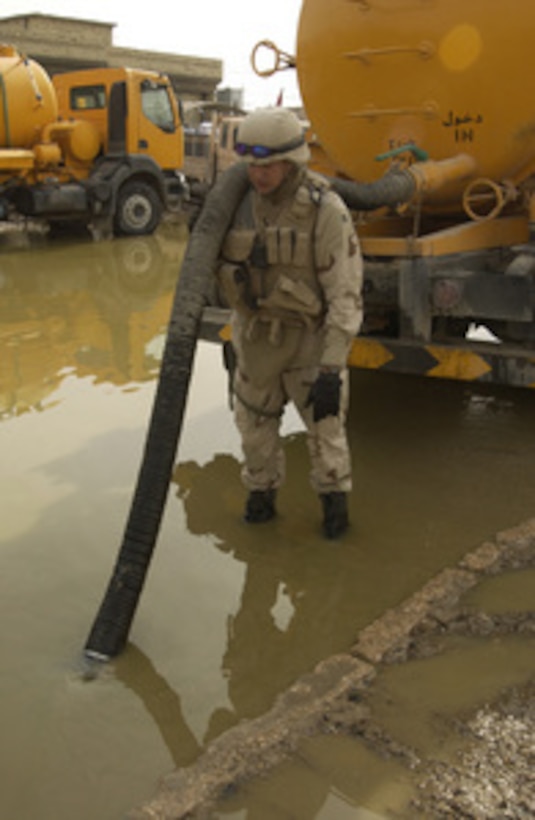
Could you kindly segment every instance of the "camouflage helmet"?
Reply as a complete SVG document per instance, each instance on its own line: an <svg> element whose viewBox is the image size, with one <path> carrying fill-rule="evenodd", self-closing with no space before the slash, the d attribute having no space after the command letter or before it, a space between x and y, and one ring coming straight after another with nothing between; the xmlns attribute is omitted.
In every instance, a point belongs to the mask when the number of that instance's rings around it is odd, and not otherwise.
<svg viewBox="0 0 535 820"><path fill-rule="evenodd" d="M239 127L234 149L240 158L249 163L263 165L282 160L287 160L299 165L306 163L311 155L306 143L304 129L298 118L292 111L279 107L257 109L246 115Z"/></svg>

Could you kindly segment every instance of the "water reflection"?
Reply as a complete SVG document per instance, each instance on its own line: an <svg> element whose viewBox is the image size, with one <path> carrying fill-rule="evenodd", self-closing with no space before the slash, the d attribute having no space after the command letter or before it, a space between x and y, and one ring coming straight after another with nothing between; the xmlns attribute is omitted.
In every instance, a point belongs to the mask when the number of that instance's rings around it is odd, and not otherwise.
<svg viewBox="0 0 535 820"><path fill-rule="evenodd" d="M346 634L363 618L366 605L355 593L355 581L365 560L361 544L355 539L335 548L320 535L320 505L311 490L303 490L303 478L307 469L306 443L303 433L287 436L285 443L290 478L280 496L278 518L266 525L256 528L242 522L241 515L244 493L240 480L239 460L230 454L219 453L202 466L192 461L177 464L172 478L184 506L188 530L194 535L211 535L216 548L245 566L245 572L238 609L227 617L227 643L221 662L222 675L226 678L231 708L220 708L212 715L205 737L207 742L243 718L256 717L271 706L278 692L328 653L346 646Z"/></svg>
<svg viewBox="0 0 535 820"><path fill-rule="evenodd" d="M97 243L53 244L42 246L26 246L0 256L0 417L20 414L31 409L42 410L46 400L67 374L93 378L96 382L107 381L119 386L155 378L158 371L159 347L151 344L166 328L172 295L185 245L161 231L153 236Z"/></svg>
<svg viewBox="0 0 535 820"><path fill-rule="evenodd" d="M121 681L141 699L145 708L157 726L174 763L177 768L189 765L196 759L200 752L201 748L194 734L185 721L180 697L171 687L162 675L158 673L150 659L135 644L129 644L126 653L115 662L116 678Z"/></svg>

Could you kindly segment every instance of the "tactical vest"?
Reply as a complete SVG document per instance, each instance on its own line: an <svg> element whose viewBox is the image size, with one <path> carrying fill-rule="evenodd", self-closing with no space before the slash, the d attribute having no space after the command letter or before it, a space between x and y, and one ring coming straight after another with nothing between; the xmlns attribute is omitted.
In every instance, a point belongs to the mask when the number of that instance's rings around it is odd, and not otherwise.
<svg viewBox="0 0 535 820"><path fill-rule="evenodd" d="M218 271L219 283L225 299L232 308L256 321L274 321L278 324L316 326L320 321L325 309L322 293L316 272L315 255L315 226L323 195L329 184L317 175L307 172L293 195L279 204L258 196L252 190L247 193L227 234L222 249L223 262Z"/></svg>

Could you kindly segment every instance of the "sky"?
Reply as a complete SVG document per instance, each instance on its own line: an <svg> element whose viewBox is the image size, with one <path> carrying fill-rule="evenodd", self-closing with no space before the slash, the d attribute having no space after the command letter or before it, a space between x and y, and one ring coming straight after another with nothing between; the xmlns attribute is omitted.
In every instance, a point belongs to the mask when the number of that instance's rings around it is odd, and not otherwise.
<svg viewBox="0 0 535 820"><path fill-rule="evenodd" d="M147 3L136 4L130 0L38 0L0 0L0 18L33 12L114 23L113 44L117 46L187 55L215 58L223 60L223 79L220 87L242 88L244 92L244 105L246 109L275 104L280 91L285 106L300 105L300 98L295 69L284 70L269 78L255 76L250 63L251 52L256 43L265 39L272 41L283 51L294 56L301 0L161 0L151 0Z"/></svg>

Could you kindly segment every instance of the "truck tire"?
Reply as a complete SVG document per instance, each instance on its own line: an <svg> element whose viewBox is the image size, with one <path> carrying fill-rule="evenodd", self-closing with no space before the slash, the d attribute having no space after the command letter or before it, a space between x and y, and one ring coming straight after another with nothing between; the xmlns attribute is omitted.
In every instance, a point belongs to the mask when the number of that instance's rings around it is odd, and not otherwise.
<svg viewBox="0 0 535 820"><path fill-rule="evenodd" d="M114 222L115 234L121 236L135 236L151 234L157 227L160 221L163 209L161 200L157 193L149 184L139 181L131 181L125 183L119 191Z"/></svg>

